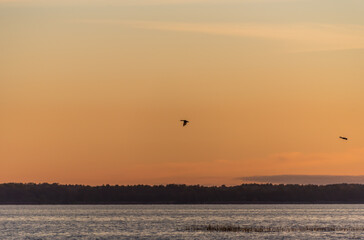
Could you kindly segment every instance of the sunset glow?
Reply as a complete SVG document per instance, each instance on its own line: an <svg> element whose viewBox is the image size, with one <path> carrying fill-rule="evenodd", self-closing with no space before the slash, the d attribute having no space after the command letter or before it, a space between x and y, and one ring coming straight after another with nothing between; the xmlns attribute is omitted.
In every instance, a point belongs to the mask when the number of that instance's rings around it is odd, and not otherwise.
<svg viewBox="0 0 364 240"><path fill-rule="evenodd" d="M0 0L0 182L51 182L79 184L164 184L173 183L215 185L232 185L244 183L244 177L283 175L313 175L358 176L364 174L364 14L364 1L348 0L224 0L155 1L139 0L72 1L50 0ZM186 119L191 122L183 128L180 119ZM349 137L349 141L343 141L339 136Z"/></svg>

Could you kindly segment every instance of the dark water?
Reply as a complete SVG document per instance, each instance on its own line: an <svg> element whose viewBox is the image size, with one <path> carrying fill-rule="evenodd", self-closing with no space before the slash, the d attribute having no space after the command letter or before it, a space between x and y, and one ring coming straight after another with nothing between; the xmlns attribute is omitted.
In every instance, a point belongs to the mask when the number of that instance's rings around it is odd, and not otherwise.
<svg viewBox="0 0 364 240"><path fill-rule="evenodd" d="M364 205L39 205L2 205L0 209L0 239L149 239L255 239L364 239ZM246 232L242 231L232 232L208 231L204 229L210 224L216 226L239 226L243 229L264 230L260 232ZM190 226L198 226L202 229L194 229Z"/></svg>

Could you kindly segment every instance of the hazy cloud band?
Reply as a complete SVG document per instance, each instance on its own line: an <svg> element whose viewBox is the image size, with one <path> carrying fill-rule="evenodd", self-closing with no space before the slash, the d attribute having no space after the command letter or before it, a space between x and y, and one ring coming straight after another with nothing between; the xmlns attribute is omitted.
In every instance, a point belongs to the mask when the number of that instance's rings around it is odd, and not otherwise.
<svg viewBox="0 0 364 240"><path fill-rule="evenodd" d="M345 175L274 175L270 176L256 176L244 177L240 178L242 181L247 182L263 183L284 184L315 184L319 185L334 184L343 183L364 184L364 175L355 176Z"/></svg>

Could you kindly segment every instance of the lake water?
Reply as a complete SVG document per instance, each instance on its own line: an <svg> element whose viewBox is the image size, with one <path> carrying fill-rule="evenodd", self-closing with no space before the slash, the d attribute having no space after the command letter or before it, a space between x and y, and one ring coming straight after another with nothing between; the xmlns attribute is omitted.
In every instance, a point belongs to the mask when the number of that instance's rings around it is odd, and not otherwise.
<svg viewBox="0 0 364 240"><path fill-rule="evenodd" d="M208 239L324 239L364 239L364 205L1 205L0 210L0 240L13 239L97 239L193 239L199 240ZM205 229L209 224L223 226L238 226L247 228L264 230L262 232L228 232L212 231L193 229L193 225Z"/></svg>

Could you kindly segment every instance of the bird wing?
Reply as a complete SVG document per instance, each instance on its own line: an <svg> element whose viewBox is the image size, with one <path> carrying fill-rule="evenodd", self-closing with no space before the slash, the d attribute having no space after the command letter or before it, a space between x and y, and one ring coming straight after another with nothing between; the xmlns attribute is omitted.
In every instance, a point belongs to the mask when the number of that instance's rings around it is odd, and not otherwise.
<svg viewBox="0 0 364 240"><path fill-rule="evenodd" d="M179 120L183 122L183 126L184 126L188 123L190 122L187 120Z"/></svg>

